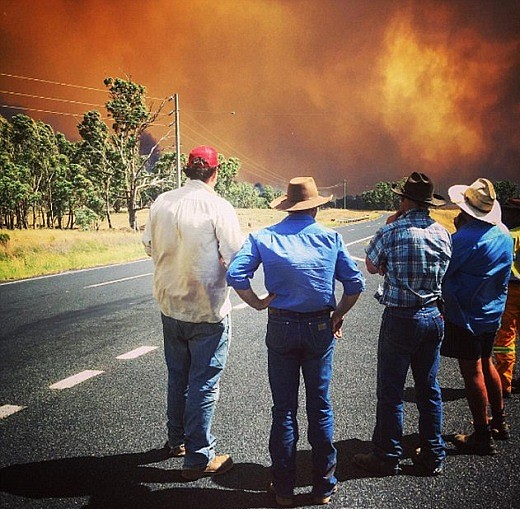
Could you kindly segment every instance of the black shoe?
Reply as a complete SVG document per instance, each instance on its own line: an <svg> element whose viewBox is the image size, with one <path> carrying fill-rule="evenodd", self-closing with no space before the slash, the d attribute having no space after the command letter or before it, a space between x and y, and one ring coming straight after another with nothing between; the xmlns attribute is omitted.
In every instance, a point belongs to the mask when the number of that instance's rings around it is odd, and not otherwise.
<svg viewBox="0 0 520 509"><path fill-rule="evenodd" d="M488 433L478 434L474 431L471 435L461 434L456 434L454 437L454 443L457 448L464 452L472 454L483 455L493 455L497 453L496 445L490 432Z"/></svg>
<svg viewBox="0 0 520 509"><path fill-rule="evenodd" d="M503 421L499 422L495 421L496 420L491 418L490 425L492 436L495 440L508 440L510 437L510 425Z"/></svg>
<svg viewBox="0 0 520 509"><path fill-rule="evenodd" d="M399 462L395 463L388 461L386 461L378 457L373 452L366 454L356 454L353 458L353 463L364 470L375 475L384 476L396 475L400 472Z"/></svg>
<svg viewBox="0 0 520 509"><path fill-rule="evenodd" d="M414 465L418 468L423 475L436 476L443 474L445 466L445 460L436 461L428 458L426 454L421 452L421 448L416 448L412 457L412 461Z"/></svg>

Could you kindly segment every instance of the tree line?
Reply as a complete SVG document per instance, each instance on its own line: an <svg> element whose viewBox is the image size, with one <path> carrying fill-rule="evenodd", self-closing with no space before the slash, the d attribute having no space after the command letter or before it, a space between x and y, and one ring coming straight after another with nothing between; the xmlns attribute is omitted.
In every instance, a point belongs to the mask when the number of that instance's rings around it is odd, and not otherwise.
<svg viewBox="0 0 520 509"><path fill-rule="evenodd" d="M106 218L111 229L111 211L127 210L130 229L137 228L136 212L150 204L160 192L178 187L177 175L174 170L176 153L160 150L160 143L172 136L170 129L157 141L149 133L149 128L156 123L167 103L166 98L156 107L145 105L145 87L129 80L107 77L104 81L109 97L105 105L112 124L108 126L99 112L94 110L86 112L78 125L79 141L69 141L62 133L54 132L51 126L21 113L8 119L0 115L0 228L91 228ZM233 157L226 159L219 154L220 170L216 191L238 208L263 208L279 194L269 185L254 185L236 180L240 167L240 159ZM186 154L180 154L181 164L186 164Z"/></svg>
<svg viewBox="0 0 520 509"><path fill-rule="evenodd" d="M145 104L145 87L130 80L108 77L104 81L109 96L105 105L111 125L107 125L98 111L92 110L85 113L78 125L79 141L70 141L62 133L56 132L49 125L23 114L18 114L9 119L0 115L0 228L92 228L105 218L112 229L111 211L127 210L129 227L135 230L138 226L136 212L147 206L162 192L178 187L175 165L176 153L160 150L160 144L171 137L171 127L159 139L155 139L148 131L164 113L168 100L164 99L156 107ZM282 192L267 185L253 184L236 181L241 161L235 157L225 158L219 154L220 168L216 191L238 208L264 208ZM350 208L384 209L393 210L398 204L397 196L391 191L392 182L378 182L375 187L359 196L349 198ZM494 183L501 203L519 194L519 184L503 181ZM180 154L181 164L186 164L186 154ZM336 201L336 206L341 206L341 199Z"/></svg>

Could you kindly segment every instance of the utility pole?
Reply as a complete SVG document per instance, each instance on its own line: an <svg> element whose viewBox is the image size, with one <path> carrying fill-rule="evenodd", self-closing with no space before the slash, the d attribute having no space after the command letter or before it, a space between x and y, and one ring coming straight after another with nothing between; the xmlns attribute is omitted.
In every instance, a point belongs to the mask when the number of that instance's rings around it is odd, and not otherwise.
<svg viewBox="0 0 520 509"><path fill-rule="evenodd" d="M346 209L347 207L347 181L345 178L343 181L343 195L344 193L343 200L343 208Z"/></svg>
<svg viewBox="0 0 520 509"><path fill-rule="evenodd" d="M177 187L180 188L181 186L181 170L180 147L180 123L179 102L179 98L177 93L174 94L175 128L175 141L176 163L177 183Z"/></svg>

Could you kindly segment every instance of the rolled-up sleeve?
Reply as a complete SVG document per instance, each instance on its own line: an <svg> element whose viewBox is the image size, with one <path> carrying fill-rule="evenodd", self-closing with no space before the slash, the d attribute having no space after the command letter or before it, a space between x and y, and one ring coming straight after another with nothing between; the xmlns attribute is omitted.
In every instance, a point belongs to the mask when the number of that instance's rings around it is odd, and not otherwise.
<svg viewBox="0 0 520 509"><path fill-rule="evenodd" d="M363 292L365 288L365 278L358 268L356 263L349 254L341 238L338 238L338 255L335 272L335 278L343 284L344 292L347 295L354 295Z"/></svg>
<svg viewBox="0 0 520 509"><path fill-rule="evenodd" d="M226 278L228 285L235 289L242 290L251 289L250 281L253 277L255 272L261 263L261 258L253 236L250 234L239 251L229 265Z"/></svg>

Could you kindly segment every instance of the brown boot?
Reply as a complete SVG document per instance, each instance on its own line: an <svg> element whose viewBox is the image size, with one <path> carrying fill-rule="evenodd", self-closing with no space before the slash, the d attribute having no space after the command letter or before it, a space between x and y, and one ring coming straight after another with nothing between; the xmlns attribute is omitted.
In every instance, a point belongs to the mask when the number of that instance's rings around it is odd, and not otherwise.
<svg viewBox="0 0 520 509"><path fill-rule="evenodd" d="M199 469L182 469L181 476L187 480L196 480L202 477L222 474L230 470L233 466L233 462L230 456L226 454L216 456L211 460L205 468Z"/></svg>
<svg viewBox="0 0 520 509"><path fill-rule="evenodd" d="M469 435L463 434L456 434L454 437L454 445L462 451L470 454L485 455L493 455L497 453L497 448L492 436L490 429L488 432L478 432L476 431Z"/></svg>

